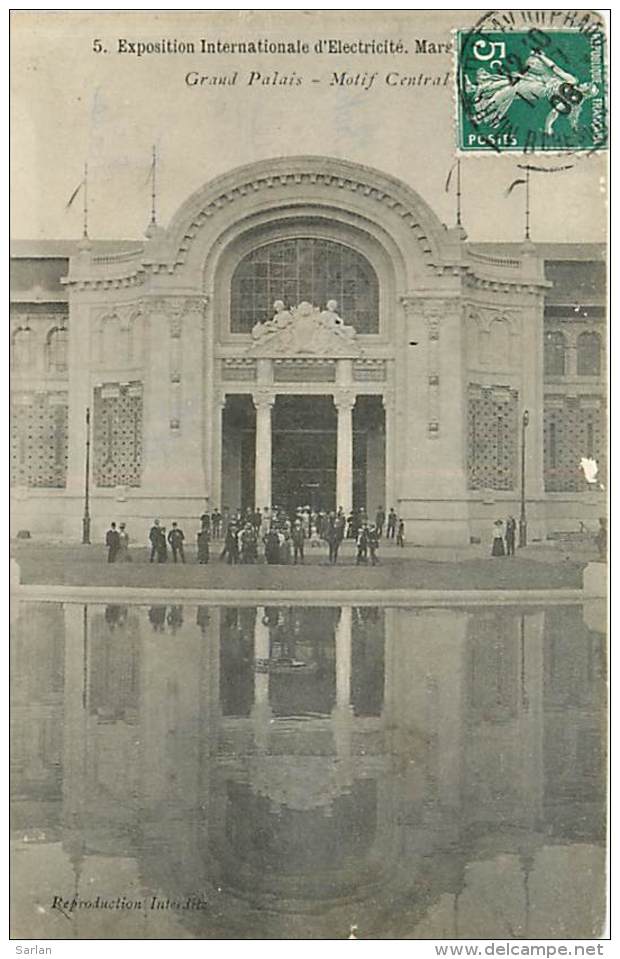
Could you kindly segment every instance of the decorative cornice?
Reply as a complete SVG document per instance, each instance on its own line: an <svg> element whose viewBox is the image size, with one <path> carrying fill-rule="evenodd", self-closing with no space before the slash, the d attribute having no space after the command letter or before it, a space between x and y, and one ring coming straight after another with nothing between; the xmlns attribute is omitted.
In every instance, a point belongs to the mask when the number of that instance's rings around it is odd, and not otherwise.
<svg viewBox="0 0 620 959"><path fill-rule="evenodd" d="M161 265L173 270L184 262L191 244L204 225L237 202L258 194L277 191L285 198L289 191L293 202L299 202L299 194L306 192L309 203L316 202L316 188L362 197L383 208L412 231L426 264L441 264L444 259L440 247L445 243L450 246L449 233L426 202L405 183L378 170L334 157L316 156L273 157L256 162L223 175L207 184L185 202L176 215L168 231L172 246L170 263Z"/></svg>

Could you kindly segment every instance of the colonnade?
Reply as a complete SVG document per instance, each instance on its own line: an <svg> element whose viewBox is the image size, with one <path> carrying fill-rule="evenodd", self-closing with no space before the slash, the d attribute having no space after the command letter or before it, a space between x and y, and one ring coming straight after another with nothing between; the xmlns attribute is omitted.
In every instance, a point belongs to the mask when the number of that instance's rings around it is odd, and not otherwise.
<svg viewBox="0 0 620 959"><path fill-rule="evenodd" d="M331 392L337 416L336 489L336 507L342 507L347 515L353 507L353 414L358 394L352 389ZM273 506L272 499L272 429L273 411L278 393L274 391L259 390L250 394L256 414L255 475L254 504L257 509ZM394 460L392 428L393 416L391 398L382 392L381 397L385 413L385 501L391 503L395 500L393 485L393 466ZM222 416L227 401L224 396L219 406L218 417L214 433L219 454L214 471L219 481L213 486L213 503L219 502L221 495L221 470ZM308 394L309 399L317 394Z"/></svg>

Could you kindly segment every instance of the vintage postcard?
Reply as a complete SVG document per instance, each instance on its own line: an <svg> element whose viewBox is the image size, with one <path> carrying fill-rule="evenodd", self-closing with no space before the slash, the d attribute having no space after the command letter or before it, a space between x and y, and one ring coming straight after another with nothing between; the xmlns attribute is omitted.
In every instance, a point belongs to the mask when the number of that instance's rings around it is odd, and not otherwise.
<svg viewBox="0 0 620 959"><path fill-rule="evenodd" d="M525 10L15 11L11 17L12 226L11 261L11 935L24 955L57 940L413 939L435 957L433 942L599 940L607 936L607 226L609 23L599 11Z"/></svg>

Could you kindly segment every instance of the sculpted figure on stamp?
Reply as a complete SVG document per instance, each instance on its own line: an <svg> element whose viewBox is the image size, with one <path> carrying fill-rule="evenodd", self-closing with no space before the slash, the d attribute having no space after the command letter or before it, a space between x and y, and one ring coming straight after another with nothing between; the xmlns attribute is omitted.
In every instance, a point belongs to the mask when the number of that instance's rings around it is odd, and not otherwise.
<svg viewBox="0 0 620 959"><path fill-rule="evenodd" d="M599 150L607 144L605 57L605 37L601 30L547 30L533 28L528 30L477 30L457 33L458 130L460 150L470 152L574 152Z"/></svg>

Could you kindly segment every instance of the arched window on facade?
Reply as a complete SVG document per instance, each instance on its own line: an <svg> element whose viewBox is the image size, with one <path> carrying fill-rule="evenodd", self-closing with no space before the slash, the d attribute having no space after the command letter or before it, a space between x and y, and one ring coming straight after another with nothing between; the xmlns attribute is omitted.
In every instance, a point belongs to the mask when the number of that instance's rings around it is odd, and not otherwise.
<svg viewBox="0 0 620 959"><path fill-rule="evenodd" d="M118 318L115 314L111 314L102 318L100 325L100 348L99 355L100 363L110 366L114 365L117 358L121 355L120 348L120 323Z"/></svg>
<svg viewBox="0 0 620 959"><path fill-rule="evenodd" d="M33 363L33 335L30 327L19 327L14 333L12 339L12 366L15 371L27 370L31 368Z"/></svg>
<svg viewBox="0 0 620 959"><path fill-rule="evenodd" d="M269 243L254 250L243 258L234 271L231 283L231 307L230 328L232 333L249 333L255 324L273 318L273 302L280 299L290 308L305 300L322 309L331 298L338 302L338 311L346 324L353 326L359 334L379 333L379 287L376 273L366 258L348 246L322 238L293 238Z"/></svg>
<svg viewBox="0 0 620 959"><path fill-rule="evenodd" d="M596 376L600 375L601 358L601 339L599 334L595 332L585 332L580 334L577 340L577 371L578 375L589 376Z"/></svg>
<svg viewBox="0 0 620 959"><path fill-rule="evenodd" d="M550 376L563 376L565 373L566 355L566 343L564 334L560 332L546 332L544 342L544 374Z"/></svg>
<svg viewBox="0 0 620 959"><path fill-rule="evenodd" d="M46 341L46 367L49 372L56 373L63 373L67 371L68 353L68 331L63 327L54 327L48 334Z"/></svg>

